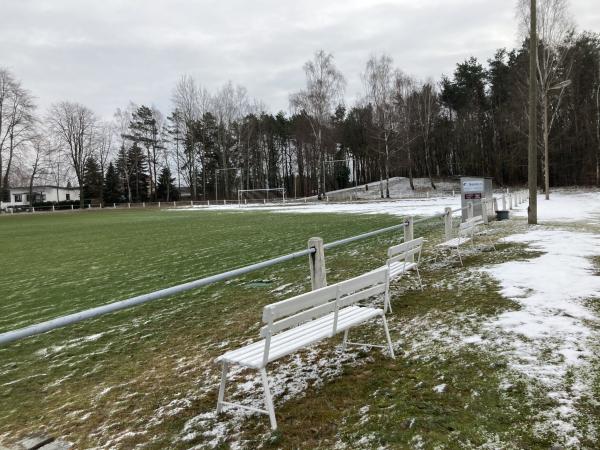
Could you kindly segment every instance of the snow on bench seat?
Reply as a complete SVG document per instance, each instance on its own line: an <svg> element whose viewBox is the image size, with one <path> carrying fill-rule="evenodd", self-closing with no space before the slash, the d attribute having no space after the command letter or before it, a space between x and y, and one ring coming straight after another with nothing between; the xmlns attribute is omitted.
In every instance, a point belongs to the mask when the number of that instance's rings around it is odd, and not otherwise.
<svg viewBox="0 0 600 450"><path fill-rule="evenodd" d="M385 316L389 300L388 268L387 266L348 280L265 306L263 310L263 321L265 325L261 328L260 335L263 339L235 350L228 351L215 360L223 366L217 404L217 413L221 412L224 406L233 406L251 410L269 415L272 429L276 429L277 425L266 369L267 364L339 333L344 332L343 349L348 345L367 345L371 347L383 347L388 349L391 357L395 358ZM229 365L238 365L259 370L263 385L266 409L260 409L225 401L225 388ZM387 346L355 343L348 342L349 329L375 318L382 319ZM383 307L377 307L373 304L363 305L367 300L384 295Z"/></svg>

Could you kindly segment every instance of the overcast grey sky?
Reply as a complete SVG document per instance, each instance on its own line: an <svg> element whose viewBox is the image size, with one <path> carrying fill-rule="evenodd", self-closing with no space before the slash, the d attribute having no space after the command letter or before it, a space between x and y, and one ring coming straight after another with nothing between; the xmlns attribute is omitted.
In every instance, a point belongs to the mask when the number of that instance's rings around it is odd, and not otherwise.
<svg viewBox="0 0 600 450"><path fill-rule="evenodd" d="M81 102L107 118L130 101L156 105L166 113L170 110L170 96L174 84L181 74L191 74L212 92L229 80L247 87L250 96L261 99L273 110L288 110L288 94L304 86L302 65L319 48L333 53L348 82L346 99L351 103L362 90L360 74L370 54L389 53L398 68L421 79L432 77L437 80L442 73L451 74L456 63L472 55L485 62L497 48L516 46L515 0L153 0L2 0L0 11L0 66L7 66L34 93L42 110L54 101L69 100ZM598 0L571 0L572 12L579 30L600 31L600 5Z"/></svg>

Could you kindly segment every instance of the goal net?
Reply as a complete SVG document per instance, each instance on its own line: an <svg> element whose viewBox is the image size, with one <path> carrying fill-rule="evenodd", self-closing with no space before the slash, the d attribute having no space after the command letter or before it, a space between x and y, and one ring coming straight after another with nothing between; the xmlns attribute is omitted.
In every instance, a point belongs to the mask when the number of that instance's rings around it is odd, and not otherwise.
<svg viewBox="0 0 600 450"><path fill-rule="evenodd" d="M238 202L240 205L249 204L255 204L260 203L264 204L269 203L285 203L286 199L285 188L270 188L268 189L260 189L238 190Z"/></svg>

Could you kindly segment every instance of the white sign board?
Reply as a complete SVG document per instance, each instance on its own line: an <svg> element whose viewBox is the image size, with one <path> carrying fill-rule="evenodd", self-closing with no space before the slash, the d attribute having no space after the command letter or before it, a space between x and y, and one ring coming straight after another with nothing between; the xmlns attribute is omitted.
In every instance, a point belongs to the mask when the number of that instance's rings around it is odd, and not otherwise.
<svg viewBox="0 0 600 450"><path fill-rule="evenodd" d="M471 181L463 181L463 193L483 193L484 191L484 181L482 180L473 180Z"/></svg>

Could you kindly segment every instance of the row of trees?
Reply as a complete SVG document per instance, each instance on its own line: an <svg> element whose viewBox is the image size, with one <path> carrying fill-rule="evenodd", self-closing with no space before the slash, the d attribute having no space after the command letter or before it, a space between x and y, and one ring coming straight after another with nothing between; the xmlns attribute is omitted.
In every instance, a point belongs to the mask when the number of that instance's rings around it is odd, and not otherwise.
<svg viewBox="0 0 600 450"><path fill-rule="evenodd" d="M389 196L388 178L398 176L416 177L429 177L433 189L437 178L464 175L492 176L501 185L525 183L527 174L527 101L528 45L526 37L522 48L498 50L485 66L473 57L457 65L453 74L438 81L419 81L396 68L388 55L371 56L362 73L364 96L353 106L344 106L345 80L332 55L320 50L304 66L306 85L290 97L290 114L270 114L262 103L249 97L245 88L228 83L212 94L190 76L183 76L173 88L172 111L166 116L155 107L133 104L117 110L111 122L102 122L88 107L67 101L53 105L42 118L37 115L31 94L6 70L0 70L0 196L5 200L10 184L44 180L59 184L71 179L81 187L81 200L93 198L104 202L174 200L185 187L193 199L234 198L238 189L286 188L288 195L321 195L329 190L380 179L381 197ZM540 1L540 46L537 76L540 84L539 153L546 190L551 185L600 184L600 35L588 32L574 33L562 0Z"/></svg>

